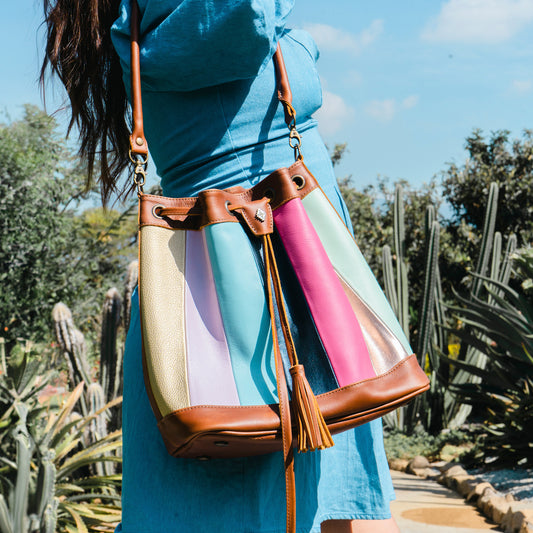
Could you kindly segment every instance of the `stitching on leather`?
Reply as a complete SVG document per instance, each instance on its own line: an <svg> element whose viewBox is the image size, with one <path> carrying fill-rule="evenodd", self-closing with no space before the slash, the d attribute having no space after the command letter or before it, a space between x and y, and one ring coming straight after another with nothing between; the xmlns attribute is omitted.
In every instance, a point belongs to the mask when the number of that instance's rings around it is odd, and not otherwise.
<svg viewBox="0 0 533 533"><path fill-rule="evenodd" d="M326 397L344 390L354 389L362 385L371 381L376 381L382 379L392 373L412 359L416 355L413 353L398 363L390 370L383 374L348 385L333 390L316 396L317 399ZM218 405L207 405L209 404L191 406L178 409L164 416L162 420L172 416L175 413L200 409L211 408L216 408L244 410L258 407L265 408L279 406L278 402L273 404L267 404L246 406L238 405L226 405L222 406Z"/></svg>

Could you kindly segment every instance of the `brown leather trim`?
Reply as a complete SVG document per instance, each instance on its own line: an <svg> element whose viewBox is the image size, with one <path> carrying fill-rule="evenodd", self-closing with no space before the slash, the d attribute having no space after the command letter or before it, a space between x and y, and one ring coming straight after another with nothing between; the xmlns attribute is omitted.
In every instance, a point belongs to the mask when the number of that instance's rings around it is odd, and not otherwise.
<svg viewBox="0 0 533 533"><path fill-rule="evenodd" d="M148 145L144 133L141 88L140 61L139 40L139 8L136 0L131 0L131 58L130 62L131 78L132 100L132 112L133 130L130 136L130 148L132 153L145 156L148 155Z"/></svg>
<svg viewBox="0 0 533 533"><path fill-rule="evenodd" d="M269 205L273 210L294 198L303 198L313 190L318 187L318 183L302 161L298 161L289 167L276 170L251 189L236 187L224 190L210 189L202 192L196 197L174 198L145 194L139 196L139 226L150 225L179 230L197 230L210 224L221 222L239 222L244 220L253 233L260 235L271 232L271 216L264 203L266 198L270 199ZM255 216L259 207L267 214L264 222ZM241 206L240 212L242 219L226 207ZM174 210L172 214L160 214L165 209Z"/></svg>
<svg viewBox="0 0 533 533"><path fill-rule="evenodd" d="M168 415L159 421L158 425L170 455L185 457L234 457L275 452L282 449L279 409L276 404L261 406L194 406L179 410ZM318 404L332 434L343 431L384 415L409 401L429 388L429 381L413 354L399 363L387 373L317 396Z"/></svg>
<svg viewBox="0 0 533 533"><path fill-rule="evenodd" d="M280 45L278 41L277 49L273 56L273 60L275 67L277 86L277 93L278 99L282 104L284 109L285 121L289 128L294 127L296 115L296 112L292 105L292 93Z"/></svg>
<svg viewBox="0 0 533 533"><path fill-rule="evenodd" d="M277 84L278 86L277 91L279 100L287 102L288 104L292 104L292 94L286 69L283 56L281 50L280 45L278 41L277 49L273 56L277 79Z"/></svg>

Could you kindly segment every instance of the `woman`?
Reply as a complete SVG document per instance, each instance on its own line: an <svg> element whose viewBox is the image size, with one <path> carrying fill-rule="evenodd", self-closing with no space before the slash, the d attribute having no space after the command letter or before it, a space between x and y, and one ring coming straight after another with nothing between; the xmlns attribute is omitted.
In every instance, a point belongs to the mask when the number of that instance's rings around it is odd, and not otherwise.
<svg viewBox="0 0 533 533"><path fill-rule="evenodd" d="M316 46L306 32L285 29L285 21L292 7L293 0L139 0L141 19L141 67L145 131L165 196L191 196L206 188L250 187L279 167L290 165L292 157L283 112L275 96L275 74L271 57L280 41L291 84L306 165L317 178L338 211L349 220L335 181L328 154L318 134L316 121L310 117L321 105L321 88L315 68ZM223 459L204 462L170 457L165 450L150 407L143 382L138 304L135 300L124 359L123 454L123 520L119 530L125 533L177 533L182 531L271 533L284 531L284 474L279 454L237 459ZM72 122L79 126L82 156L87 160L90 180L97 152L100 157L100 180L104 201L116 188L117 178L128 162L128 130L125 118L129 82L130 0L86 0L78 1L58 0L52 6L45 0L48 29L48 46L43 72L49 64L65 85L71 102ZM383 447L379 420L336 436L333 448L296 457L298 532L397 532L389 507L393 492Z"/></svg>

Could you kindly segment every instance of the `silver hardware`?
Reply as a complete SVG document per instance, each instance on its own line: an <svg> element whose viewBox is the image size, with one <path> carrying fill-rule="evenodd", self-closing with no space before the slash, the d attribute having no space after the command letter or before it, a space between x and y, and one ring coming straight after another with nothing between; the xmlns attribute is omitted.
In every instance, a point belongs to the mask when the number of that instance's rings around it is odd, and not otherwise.
<svg viewBox="0 0 533 533"><path fill-rule="evenodd" d="M298 174L293 176L291 178L294 184L296 185L298 191L299 190L300 190L305 186L306 182L304 177Z"/></svg>
<svg viewBox="0 0 533 533"><path fill-rule="evenodd" d="M261 222L264 222L266 218L266 215L265 211L259 208L256 212L255 214L255 218Z"/></svg>
<svg viewBox="0 0 533 533"><path fill-rule="evenodd" d="M225 207L228 213L233 216L237 216L236 215L232 210L230 210L231 203L230 201L226 201L225 203Z"/></svg>
<svg viewBox="0 0 533 533"><path fill-rule="evenodd" d="M138 146L142 146L144 143L144 139L141 137L137 137L135 141Z"/></svg>
<svg viewBox="0 0 533 533"><path fill-rule="evenodd" d="M157 210L165 207L161 204L157 204L152 207L152 214L155 218L162 219L163 219L163 217L157 213Z"/></svg>
<svg viewBox="0 0 533 533"><path fill-rule="evenodd" d="M138 194L143 194L143 187L146 181L146 171L148 159L148 156L144 156L139 154L133 154L131 150L129 152L129 157L134 166L133 175L132 180L137 189Z"/></svg>
<svg viewBox="0 0 533 533"><path fill-rule="evenodd" d="M295 126L291 126L289 137L289 145L293 148L295 156L295 161L304 160L300 150L301 146L301 139L300 135L296 129Z"/></svg>

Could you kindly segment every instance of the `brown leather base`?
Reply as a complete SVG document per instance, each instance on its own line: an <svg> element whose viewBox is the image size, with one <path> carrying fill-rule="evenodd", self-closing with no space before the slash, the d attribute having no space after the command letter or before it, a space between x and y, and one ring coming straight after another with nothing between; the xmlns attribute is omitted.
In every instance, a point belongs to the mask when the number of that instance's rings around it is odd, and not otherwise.
<svg viewBox="0 0 533 533"><path fill-rule="evenodd" d="M220 457L238 457L271 453L282 449L281 431L278 404L261 406L194 406L176 411L161 419L158 424L168 451L172 456L205 459ZM429 381L413 354L400 362L387 373L317 396L318 404L331 433L338 433L380 417L406 403L429 388Z"/></svg>

